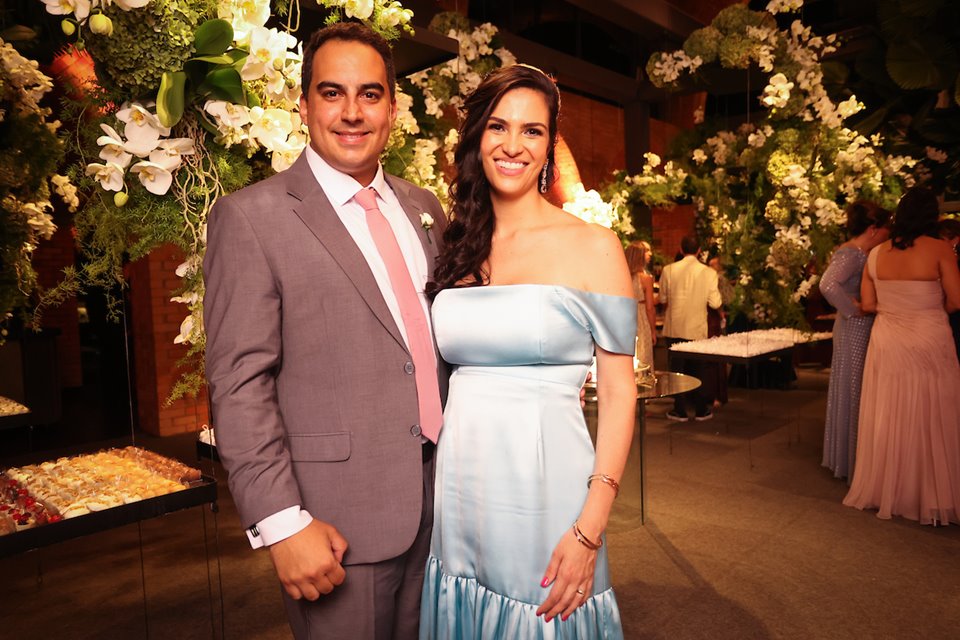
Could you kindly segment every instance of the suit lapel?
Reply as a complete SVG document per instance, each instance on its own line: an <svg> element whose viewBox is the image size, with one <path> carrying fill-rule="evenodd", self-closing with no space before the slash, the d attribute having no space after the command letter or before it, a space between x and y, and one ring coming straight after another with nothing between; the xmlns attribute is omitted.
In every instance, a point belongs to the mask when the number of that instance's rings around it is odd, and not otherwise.
<svg viewBox="0 0 960 640"><path fill-rule="evenodd" d="M337 215L323 190L317 182L306 160L306 155L302 154L292 167L287 170L287 192L294 199L293 210L349 278L371 311L395 340L406 350L406 345L384 300L382 294L365 258Z"/></svg>
<svg viewBox="0 0 960 640"><path fill-rule="evenodd" d="M427 260L428 270L432 278L432 269L438 255L438 244L435 236L436 224L432 225L430 229L426 229L421 220L420 215L429 211L412 192L408 183L384 172L385 179L394 192L404 211L417 233Z"/></svg>

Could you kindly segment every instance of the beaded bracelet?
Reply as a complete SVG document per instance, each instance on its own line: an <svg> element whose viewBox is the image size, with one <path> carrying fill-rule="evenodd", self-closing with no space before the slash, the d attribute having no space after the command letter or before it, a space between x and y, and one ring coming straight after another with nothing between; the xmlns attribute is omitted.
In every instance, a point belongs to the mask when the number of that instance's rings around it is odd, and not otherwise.
<svg viewBox="0 0 960 640"><path fill-rule="evenodd" d="M589 489L594 480L598 480L612 487L615 492L615 498L619 493L620 487L619 483L610 476L603 474L594 474L589 476L587 485Z"/></svg>
<svg viewBox="0 0 960 640"><path fill-rule="evenodd" d="M588 539L585 534L581 531L578 525L578 521L575 521L573 525L573 531L578 542L589 549L595 551L600 549L604 543L601 537L598 542L594 542Z"/></svg>

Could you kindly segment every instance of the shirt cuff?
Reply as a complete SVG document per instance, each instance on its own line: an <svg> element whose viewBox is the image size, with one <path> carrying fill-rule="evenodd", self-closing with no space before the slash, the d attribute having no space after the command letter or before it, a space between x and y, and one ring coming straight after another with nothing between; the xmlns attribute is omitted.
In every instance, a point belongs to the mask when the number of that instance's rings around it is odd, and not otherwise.
<svg viewBox="0 0 960 640"><path fill-rule="evenodd" d="M306 511L302 509L299 504L285 509L265 518L246 530L250 545L255 549L274 544L292 536L298 533L307 527L314 518Z"/></svg>

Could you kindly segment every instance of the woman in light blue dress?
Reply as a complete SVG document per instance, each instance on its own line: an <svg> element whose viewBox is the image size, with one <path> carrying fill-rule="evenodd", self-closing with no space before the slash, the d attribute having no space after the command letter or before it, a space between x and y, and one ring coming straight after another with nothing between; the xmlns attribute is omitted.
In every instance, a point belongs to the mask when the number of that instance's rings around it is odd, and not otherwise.
<svg viewBox="0 0 960 640"><path fill-rule="evenodd" d="M621 244L610 230L589 224L553 206L543 197L551 178L560 96L553 82L539 70L520 64L491 73L465 102L465 115L455 156L458 173L453 188L453 219L444 236L445 248L427 292L433 296L433 321L439 352L453 367L438 450L434 525L421 609L421 639L618 639L623 637L607 565L603 535L625 463L633 431L636 394L632 362L637 308ZM598 434L595 452L578 397L595 352L598 366Z"/></svg>
<svg viewBox="0 0 960 640"><path fill-rule="evenodd" d="M829 468L836 478L846 478L848 485L852 479L857 447L858 420L864 363L874 319L873 314L863 314L860 308L860 287L867 256L871 249L887 239L890 212L871 202L858 200L846 209L849 240L837 248L820 282L820 290L826 300L837 309L833 332L833 349L824 434L822 466Z"/></svg>

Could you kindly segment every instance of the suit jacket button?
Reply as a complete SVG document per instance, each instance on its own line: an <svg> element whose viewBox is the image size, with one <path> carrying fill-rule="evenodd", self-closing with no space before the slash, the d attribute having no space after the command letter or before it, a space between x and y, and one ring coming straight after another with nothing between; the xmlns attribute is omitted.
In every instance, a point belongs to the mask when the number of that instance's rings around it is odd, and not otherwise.
<svg viewBox="0 0 960 640"><path fill-rule="evenodd" d="M407 362L404 366L404 371L408 374L413 374L415 369L413 363L411 362Z"/></svg>
<svg viewBox="0 0 960 640"><path fill-rule="evenodd" d="M410 432L412 436L417 437L421 436L422 432L421 428L419 424L415 424L410 428Z"/></svg>

